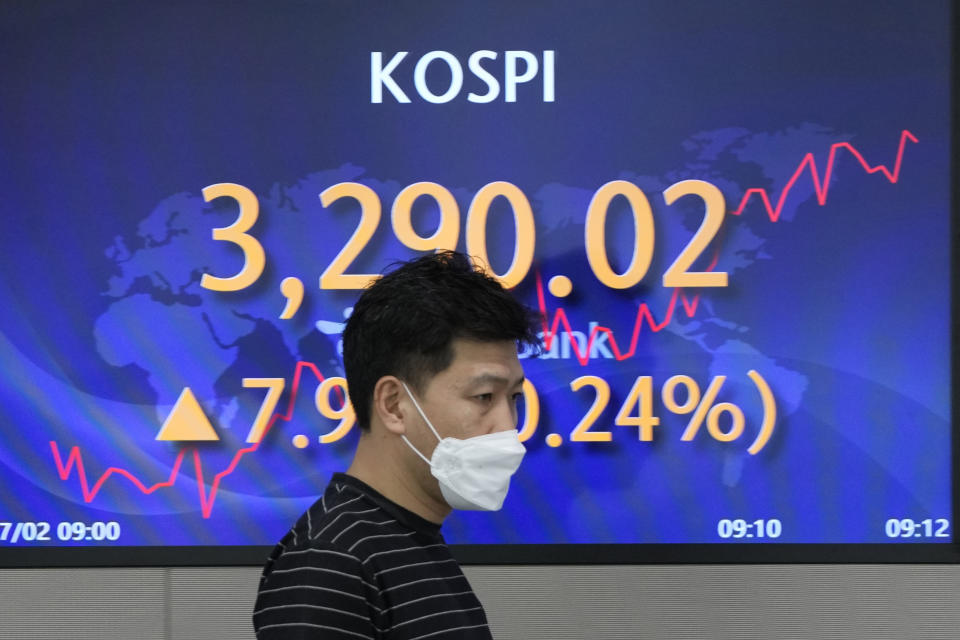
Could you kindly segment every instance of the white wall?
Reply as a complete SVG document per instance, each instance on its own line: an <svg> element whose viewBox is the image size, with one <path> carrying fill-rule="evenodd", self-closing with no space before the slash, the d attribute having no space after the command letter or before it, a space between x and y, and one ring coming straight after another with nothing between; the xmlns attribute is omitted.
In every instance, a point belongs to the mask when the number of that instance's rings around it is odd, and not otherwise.
<svg viewBox="0 0 960 640"><path fill-rule="evenodd" d="M659 565L653 566L467 566L465 571L486 608L495 639L531 640L668 638L672 640L753 638L765 640L831 638L875 640L960 639L960 565ZM253 639L250 615L260 569L249 567L62 569L0 569L0 640L178 640Z"/></svg>

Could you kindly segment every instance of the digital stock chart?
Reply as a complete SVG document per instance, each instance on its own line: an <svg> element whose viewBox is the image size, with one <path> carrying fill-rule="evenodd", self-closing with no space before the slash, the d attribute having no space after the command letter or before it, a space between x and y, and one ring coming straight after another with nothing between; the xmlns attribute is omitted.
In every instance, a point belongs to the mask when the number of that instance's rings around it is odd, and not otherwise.
<svg viewBox="0 0 960 640"><path fill-rule="evenodd" d="M824 3L820 11L750 2L723 9L708 3L611 4L596 12L585 2L553 7L423 3L414 10L382 5L356 12L334 4L248 3L228 14L216 3L190 8L159 3L143 11L122 8L108 19L94 10L52 23L40 12L18 16L23 31L0 46L19 61L2 72L13 97L0 100L0 169L5 177L0 336L2 358L0 548L271 546L318 496L333 473L347 469L360 431L346 395L340 336L360 292L394 263L444 248L463 251L541 315L541 353L520 352L525 377L518 429L528 452L501 512L454 512L442 530L457 545L948 544L953 543L950 91L948 3L894 3L876 15Z"/></svg>

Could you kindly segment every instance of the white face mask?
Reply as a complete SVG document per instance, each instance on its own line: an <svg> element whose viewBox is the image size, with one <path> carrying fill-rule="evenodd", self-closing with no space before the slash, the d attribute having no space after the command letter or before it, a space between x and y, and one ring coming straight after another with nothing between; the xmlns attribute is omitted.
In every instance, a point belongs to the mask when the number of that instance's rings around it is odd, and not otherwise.
<svg viewBox="0 0 960 640"><path fill-rule="evenodd" d="M441 438L406 385L402 383L418 412L440 442L429 460L409 442L405 435L400 437L430 466L432 475L437 478L444 499L453 509L497 511L501 508L509 488L510 478L519 466L526 451L525 447L519 442L517 429L477 436L463 440L454 438Z"/></svg>

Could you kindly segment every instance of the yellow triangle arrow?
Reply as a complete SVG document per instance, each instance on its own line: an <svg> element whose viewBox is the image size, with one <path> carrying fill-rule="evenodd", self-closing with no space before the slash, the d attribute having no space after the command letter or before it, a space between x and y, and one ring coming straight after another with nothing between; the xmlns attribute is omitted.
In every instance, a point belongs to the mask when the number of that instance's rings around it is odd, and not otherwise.
<svg viewBox="0 0 960 640"><path fill-rule="evenodd" d="M189 387L185 387L173 408L164 422L156 437L157 441L218 441L219 437L205 414L196 398Z"/></svg>

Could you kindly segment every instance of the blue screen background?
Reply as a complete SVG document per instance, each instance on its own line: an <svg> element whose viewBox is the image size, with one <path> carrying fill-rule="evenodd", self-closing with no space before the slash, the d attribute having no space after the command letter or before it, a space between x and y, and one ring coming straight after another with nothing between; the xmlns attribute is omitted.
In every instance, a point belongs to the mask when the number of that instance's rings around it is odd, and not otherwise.
<svg viewBox="0 0 960 640"><path fill-rule="evenodd" d="M324 376L342 376L337 329L358 292L319 290L317 280L358 226L358 208L345 202L324 209L317 194L338 182L359 181L378 193L385 212L376 233L347 271L378 274L391 262L419 255L395 239L388 210L400 189L419 180L439 183L454 193L463 223L473 195L490 181L509 180L529 198L536 222L535 260L516 295L537 308L539 276L548 323L561 307L575 333L606 326L626 353L641 309L648 309L630 356L619 360L601 337L584 365L561 333L544 356L522 361L540 397L541 418L502 512L454 514L443 527L451 543L717 543L720 519L779 519L784 543L889 542L883 527L888 518L939 519L951 516L950 219L950 35L947 2L885 3L877 12L852 3L370 3L48 3L5 3L0 9L0 171L3 232L0 236L0 430L0 521L120 522L122 545L263 545L275 542L351 458L357 429L335 444L316 443L334 425L314 408L315 375L301 366L301 393L289 394L299 362L312 362ZM648 195L655 222L655 252L648 274L636 287L613 291L595 278L584 250L584 218L593 193L611 179L633 182ZM543 103L541 77L518 87L516 103L473 104L465 94L485 89L468 71L461 94L448 104L427 104L413 90L414 62L430 50L449 51L462 61L481 48L500 53L489 67L503 82L503 51L555 51L556 100ZM834 168L824 204L818 202L808 165L792 185L775 222L756 195L723 228L695 267L729 272L729 287L673 292L659 278L697 230L704 212L694 197L666 207L661 192L680 179L703 179L719 187L733 212L750 189L764 189L774 203L809 153L821 179L829 163ZM237 247L211 239L211 229L231 224L238 212L228 200L205 204L200 189L220 181L242 184L258 195L261 215L251 232L266 248L267 270L242 292L218 293L199 287L201 274L232 275L244 264ZM713 376L728 376L718 401L737 403L745 415L745 434L733 442L717 442L703 429L689 443L679 439L690 416L673 415L660 401L661 384L682 373L706 389ZM221 440L200 444L158 442L157 431L185 386L195 393ZM285 377L284 413L255 451L238 456L264 393L241 385L242 377ZM657 425L652 443L613 420L638 376L653 376ZM370 51L411 52L394 75L413 102L370 103ZM613 432L611 442L571 442L569 435L595 399L590 387L574 392L569 383L583 374L604 378L612 395L592 430ZM625 270L633 250L633 215L620 197L608 214L607 251L614 270ZM491 265L502 274L514 253L511 209L499 198L490 211L487 246ZM748 454L764 413L748 370L760 371L777 400L776 431L761 452ZM281 320L280 281L289 275L306 283L306 299L293 320ZM425 198L414 208L414 227L428 236L439 218ZM846 142L872 167L902 162L895 182L862 168ZM570 277L574 293L561 300L544 284L556 274ZM439 64L426 77L441 92L447 80ZM311 438L306 449L291 444L297 433ZM545 444L550 432L564 437L559 448Z"/></svg>

